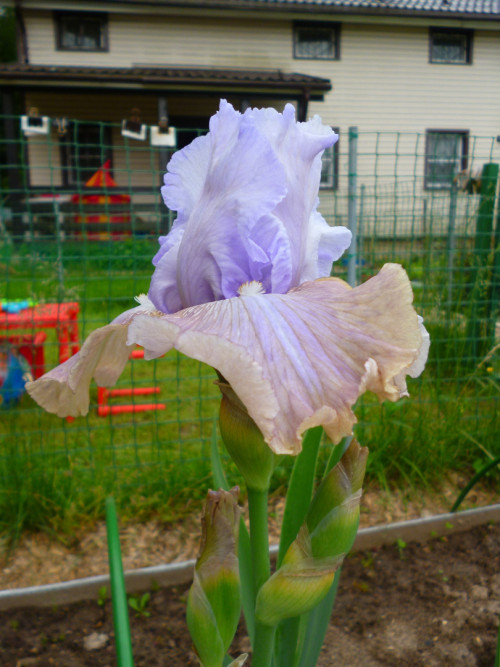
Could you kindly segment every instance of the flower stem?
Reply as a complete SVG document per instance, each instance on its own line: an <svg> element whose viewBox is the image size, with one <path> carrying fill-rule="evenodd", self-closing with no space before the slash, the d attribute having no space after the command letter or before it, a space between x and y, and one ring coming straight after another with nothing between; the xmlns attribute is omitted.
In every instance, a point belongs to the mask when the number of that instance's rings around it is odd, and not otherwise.
<svg viewBox="0 0 500 667"><path fill-rule="evenodd" d="M266 582L270 575L269 545L268 538L268 491L248 489L248 495L250 526L250 535L255 598L262 585ZM252 667L270 667L272 659L274 644L275 627L266 626L258 622L256 624L252 661Z"/></svg>
<svg viewBox="0 0 500 667"><path fill-rule="evenodd" d="M274 641L276 626L267 626L257 622L256 626L255 643L252 655L252 667L270 667L272 660L274 645Z"/></svg>
<svg viewBox="0 0 500 667"><path fill-rule="evenodd" d="M268 542L268 494L267 490L263 491L258 490L248 489L249 516L250 522L250 532L251 550L253 566L254 591L256 596L260 588L270 576L269 543Z"/></svg>

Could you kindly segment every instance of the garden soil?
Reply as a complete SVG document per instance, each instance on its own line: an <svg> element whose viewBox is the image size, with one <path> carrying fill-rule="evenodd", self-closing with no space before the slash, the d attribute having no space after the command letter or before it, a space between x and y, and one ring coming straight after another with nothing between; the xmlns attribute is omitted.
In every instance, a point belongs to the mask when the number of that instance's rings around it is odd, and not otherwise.
<svg viewBox="0 0 500 667"><path fill-rule="evenodd" d="M318 665L337 667L493 667L500 609L500 524L492 524L420 544L401 544L353 554L347 558L343 566L335 609ZM102 606L96 600L53 608L28 608L0 613L0 666L5 667L112 667L116 665L111 606L108 601ZM195 667L197 663L186 629L184 617L186 588L151 591L151 599L145 610L150 615L136 615L131 609L131 625L135 667ZM249 648L242 629L231 649L235 656Z"/></svg>

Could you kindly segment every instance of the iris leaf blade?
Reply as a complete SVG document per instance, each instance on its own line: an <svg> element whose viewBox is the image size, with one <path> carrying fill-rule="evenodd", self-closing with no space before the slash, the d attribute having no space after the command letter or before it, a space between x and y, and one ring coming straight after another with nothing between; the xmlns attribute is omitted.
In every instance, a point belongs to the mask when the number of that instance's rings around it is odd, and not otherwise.
<svg viewBox="0 0 500 667"><path fill-rule="evenodd" d="M307 618L307 628L302 634L303 640L303 644L299 646L300 654L300 660L296 663L297 667L315 667L323 644L330 620L337 591L340 575L340 567L335 574L335 578L329 591L325 597L309 614Z"/></svg>
<svg viewBox="0 0 500 667"><path fill-rule="evenodd" d="M305 519L309 505L311 501L314 484L317 459L318 453L323 431L322 427L315 427L307 432L304 438L302 451L297 458L290 478L281 532L278 562L279 567L288 548L297 535L300 528Z"/></svg>
<svg viewBox="0 0 500 667"><path fill-rule="evenodd" d="M278 561L278 568L290 545L296 537L301 526L305 519L311 500L313 492L318 454L323 432L322 427L315 427L307 432L304 438L302 451L297 458L290 478L281 533ZM276 638L276 662L279 667L289 667L293 664L296 648L300 625L299 617L283 621L279 626Z"/></svg>

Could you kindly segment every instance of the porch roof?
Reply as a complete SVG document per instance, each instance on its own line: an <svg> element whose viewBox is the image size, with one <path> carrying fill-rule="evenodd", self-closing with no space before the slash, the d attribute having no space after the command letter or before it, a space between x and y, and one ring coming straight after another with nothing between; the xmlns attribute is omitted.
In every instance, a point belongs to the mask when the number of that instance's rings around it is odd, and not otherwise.
<svg viewBox="0 0 500 667"><path fill-rule="evenodd" d="M107 88L137 90L141 88L150 91L155 90L165 92L190 92L261 93L276 93L281 96L290 97L304 96L313 100L322 100L325 93L332 89L331 82L327 79L300 73L288 73L278 69L256 69L189 67L177 67L150 65L144 65L129 67L103 67L44 65L12 63L0 65L0 84L21 87L45 87L64 84L65 87L78 88L94 87L102 85Z"/></svg>

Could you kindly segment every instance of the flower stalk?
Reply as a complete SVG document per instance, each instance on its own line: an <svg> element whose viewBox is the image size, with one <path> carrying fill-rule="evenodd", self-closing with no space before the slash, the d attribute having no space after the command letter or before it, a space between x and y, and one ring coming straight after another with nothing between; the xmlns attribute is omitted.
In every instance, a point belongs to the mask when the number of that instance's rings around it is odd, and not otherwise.
<svg viewBox="0 0 500 667"><path fill-rule="evenodd" d="M270 574L269 544L268 535L268 491L259 491L248 489L248 497L250 528L250 536L254 581L254 590L257 597L260 590L269 578ZM270 667L274 645L275 628L261 623L257 620L256 625L252 661L252 667Z"/></svg>

